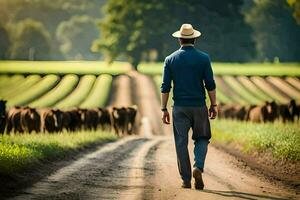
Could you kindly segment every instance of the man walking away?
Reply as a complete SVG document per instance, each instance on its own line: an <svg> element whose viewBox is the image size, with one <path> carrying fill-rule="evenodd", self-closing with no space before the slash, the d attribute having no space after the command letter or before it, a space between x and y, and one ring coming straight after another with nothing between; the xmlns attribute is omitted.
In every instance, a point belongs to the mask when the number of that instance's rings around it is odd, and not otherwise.
<svg viewBox="0 0 300 200"><path fill-rule="evenodd" d="M208 146L211 134L209 118L213 119L217 116L216 93L215 89L216 87L214 79L209 56L205 53L194 48L195 39L202 34L198 31L193 29L192 24L183 24L179 31L174 32L172 36L178 38L181 48L174 52L165 59L163 76L163 80L161 88L162 98L162 121L166 124L170 124L170 116L167 108L167 104L171 87L171 82L173 82L173 97L174 103L172 115L173 119L173 128L177 158L179 172L183 181L182 188L191 188L191 177L193 173L195 181L195 188L203 190L204 186L202 175ZM188 149L188 132L192 127L192 138L194 142L194 168L192 173ZM211 104L209 109L207 109L205 99L205 87L208 92L209 99Z"/></svg>

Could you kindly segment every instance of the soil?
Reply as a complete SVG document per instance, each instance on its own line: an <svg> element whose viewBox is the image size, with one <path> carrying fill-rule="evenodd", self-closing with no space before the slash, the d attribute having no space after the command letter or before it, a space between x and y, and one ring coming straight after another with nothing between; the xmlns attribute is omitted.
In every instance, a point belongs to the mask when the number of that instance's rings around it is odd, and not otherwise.
<svg viewBox="0 0 300 200"><path fill-rule="evenodd" d="M123 137L114 143L103 144L84 152L79 155L67 160L48 164L51 170L38 180L36 179L27 187L12 191L2 190L1 197L13 196L12 199L136 199L279 199L300 199L299 190L279 184L260 175L260 171L251 169L244 161L210 144L209 147L203 176L205 187L202 191L181 188L181 180L177 168L175 148L170 125L161 125L160 118L159 104L154 85L150 78L136 73L129 74L133 89L133 103L139 106L141 121L141 135ZM193 161L193 145L190 141L189 151Z"/></svg>

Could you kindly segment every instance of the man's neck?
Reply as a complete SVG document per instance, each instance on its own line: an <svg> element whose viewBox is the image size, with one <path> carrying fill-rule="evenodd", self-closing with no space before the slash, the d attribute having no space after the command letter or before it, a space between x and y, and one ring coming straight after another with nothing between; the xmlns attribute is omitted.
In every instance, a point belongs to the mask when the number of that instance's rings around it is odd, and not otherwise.
<svg viewBox="0 0 300 200"><path fill-rule="evenodd" d="M194 46L194 44L181 44L181 47L188 46Z"/></svg>

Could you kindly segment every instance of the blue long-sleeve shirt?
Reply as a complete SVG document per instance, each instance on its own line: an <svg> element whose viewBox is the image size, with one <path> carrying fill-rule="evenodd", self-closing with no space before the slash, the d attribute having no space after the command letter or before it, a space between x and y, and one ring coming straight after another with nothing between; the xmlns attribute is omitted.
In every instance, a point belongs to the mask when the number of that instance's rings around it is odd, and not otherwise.
<svg viewBox="0 0 300 200"><path fill-rule="evenodd" d="M170 92L171 87L171 83L173 80L173 94L174 106L205 106L205 88L209 91L213 91L216 87L215 82L213 77L213 73L209 56L205 53L196 49L192 46L182 46L181 48L170 55L165 59L164 65L163 76L163 80L161 88L161 93L166 93Z"/></svg>

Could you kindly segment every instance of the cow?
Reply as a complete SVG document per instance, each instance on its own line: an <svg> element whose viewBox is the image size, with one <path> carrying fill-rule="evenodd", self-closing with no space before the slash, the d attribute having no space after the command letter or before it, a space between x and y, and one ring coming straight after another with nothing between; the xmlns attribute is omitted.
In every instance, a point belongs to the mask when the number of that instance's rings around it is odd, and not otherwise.
<svg viewBox="0 0 300 200"><path fill-rule="evenodd" d="M103 131L106 130L110 131L112 124L112 117L110 113L108 108L98 108L99 112L98 111L99 115L99 124L101 128Z"/></svg>
<svg viewBox="0 0 300 200"><path fill-rule="evenodd" d="M137 107L138 106L134 105L126 108L127 112L127 133L131 135L133 130L135 126L135 120L137 113Z"/></svg>
<svg viewBox="0 0 300 200"><path fill-rule="evenodd" d="M33 131L37 132L36 133L40 132L40 128L41 124L40 116L36 109L35 108L25 107L21 109L21 112L20 123L23 131L26 132L30 133Z"/></svg>
<svg viewBox="0 0 300 200"><path fill-rule="evenodd" d="M8 101L4 100L0 100L0 134L4 134L4 132L6 125L7 119L6 106L6 102Z"/></svg>
<svg viewBox="0 0 300 200"><path fill-rule="evenodd" d="M43 109L41 112L42 120L42 128L43 132L53 133L54 132L61 132L63 127L62 124L62 111L58 109L55 109L50 108L46 109Z"/></svg>
<svg viewBox="0 0 300 200"><path fill-rule="evenodd" d="M119 130L120 132L121 130L122 134L125 134L127 130L127 109L124 107L113 107L112 110L112 112L113 126L116 134L120 136Z"/></svg>
<svg viewBox="0 0 300 200"><path fill-rule="evenodd" d="M278 106L274 101L270 103L271 102L266 101L264 105L254 106L256 107L250 107L250 109L248 112L248 117L250 121L257 122L274 122L275 120L278 116Z"/></svg>
<svg viewBox="0 0 300 200"><path fill-rule="evenodd" d="M288 106L292 119L292 121L299 120L300 114L300 106L298 105L297 107L296 102L293 98L289 103Z"/></svg>
<svg viewBox="0 0 300 200"><path fill-rule="evenodd" d="M62 128L60 129L68 131L73 131L71 127L72 119L71 112L69 111L63 111L61 112L62 124Z"/></svg>
<svg viewBox="0 0 300 200"><path fill-rule="evenodd" d="M236 105L235 107L234 105L234 114L233 118L239 120L243 121L244 120L245 120L247 115L247 111L245 106Z"/></svg>
<svg viewBox="0 0 300 200"><path fill-rule="evenodd" d="M22 133L25 131L22 129L21 122L21 112L22 108L18 106L16 106L14 107L9 109L8 113L7 114L7 126L6 130L7 134L9 134L13 131L15 133L20 132L18 133Z"/></svg>
<svg viewBox="0 0 300 200"><path fill-rule="evenodd" d="M251 108L249 111L248 117L249 115L249 120L253 122L267 122L268 114L268 112L269 102L265 102L265 104L264 105L260 105L252 107Z"/></svg>
<svg viewBox="0 0 300 200"><path fill-rule="evenodd" d="M281 118L284 123L288 121L291 121L289 122L293 121L293 118L291 114L289 109L289 105L287 104L281 104L279 105L278 106L278 110L279 114L278 112L280 118Z"/></svg>
<svg viewBox="0 0 300 200"><path fill-rule="evenodd" d="M81 117L81 113L80 113L78 108L74 108L76 109L72 109L67 111L70 115L71 121L70 119L69 130L75 132L73 131L81 130L81 124L82 126Z"/></svg>
<svg viewBox="0 0 300 200"><path fill-rule="evenodd" d="M85 128L88 130L96 130L98 125L99 119L99 110L97 109L88 109L86 110L85 111Z"/></svg>
<svg viewBox="0 0 300 200"><path fill-rule="evenodd" d="M235 110L234 105L226 104L228 105L223 105L220 109L219 107L221 114L221 118L226 118L226 119L228 118L233 119L235 118L234 114L235 116Z"/></svg>
<svg viewBox="0 0 300 200"><path fill-rule="evenodd" d="M79 127L80 131L83 127L83 129L88 129L88 125L86 124L88 124L87 119L88 119L86 115L87 115L87 109L83 108L78 108L76 109L80 116L80 126L79 124L80 128Z"/></svg>

